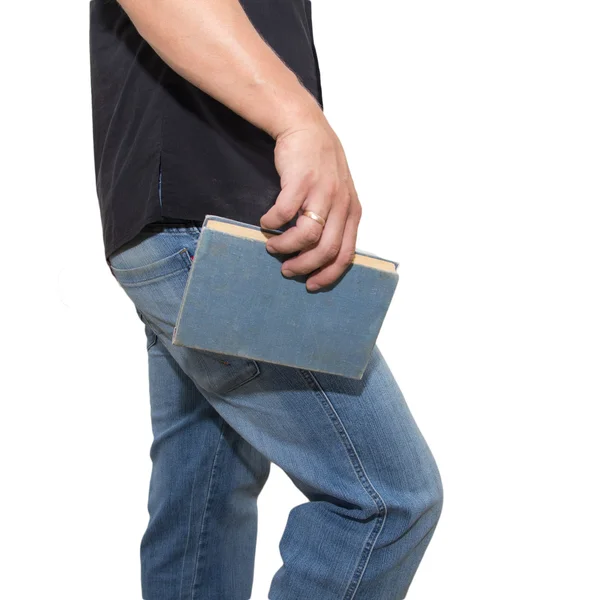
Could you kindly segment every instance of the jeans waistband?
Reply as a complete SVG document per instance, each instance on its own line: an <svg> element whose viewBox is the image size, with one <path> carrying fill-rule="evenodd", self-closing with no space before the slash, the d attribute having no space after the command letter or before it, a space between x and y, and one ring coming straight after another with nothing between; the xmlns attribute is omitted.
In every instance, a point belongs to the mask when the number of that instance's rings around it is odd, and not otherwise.
<svg viewBox="0 0 595 600"><path fill-rule="evenodd" d="M203 221L195 220L185 220L183 221L159 222L149 223L143 227L142 231L155 232L163 231L178 232L199 231Z"/></svg>

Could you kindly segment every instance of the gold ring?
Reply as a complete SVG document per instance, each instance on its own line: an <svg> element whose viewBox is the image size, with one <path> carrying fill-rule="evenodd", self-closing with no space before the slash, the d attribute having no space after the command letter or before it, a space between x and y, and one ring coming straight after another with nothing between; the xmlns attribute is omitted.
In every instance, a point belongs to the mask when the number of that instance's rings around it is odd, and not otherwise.
<svg viewBox="0 0 595 600"><path fill-rule="evenodd" d="M307 211L302 212L302 215L306 216L314 220L319 223L323 227L325 226L325 222L326 222L324 218L310 210L305 210Z"/></svg>

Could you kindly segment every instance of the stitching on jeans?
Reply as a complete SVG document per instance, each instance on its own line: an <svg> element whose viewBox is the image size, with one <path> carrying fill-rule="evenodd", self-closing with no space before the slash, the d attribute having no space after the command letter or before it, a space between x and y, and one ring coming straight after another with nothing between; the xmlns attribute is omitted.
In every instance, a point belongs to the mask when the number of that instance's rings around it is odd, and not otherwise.
<svg viewBox="0 0 595 600"><path fill-rule="evenodd" d="M173 227L161 228L157 227L153 229L150 226L154 224L150 224L145 227L144 232L151 235L151 236L156 235L164 234L171 235L196 235L196 233L199 233L195 226L190 226L183 231L178 230L178 227Z"/></svg>
<svg viewBox="0 0 595 600"><path fill-rule="evenodd" d="M255 360L249 359L255 368L255 372L246 379L240 382L228 389L220 393L223 395L227 394L235 390L251 381L260 375L261 370L259 364Z"/></svg>
<svg viewBox="0 0 595 600"><path fill-rule="evenodd" d="M197 543L197 548L194 569L194 574L190 591L190 596L191 600L195 600L195 588L198 574L199 564L201 556L201 550L203 535L208 514L211 505L212 495L212 490L214 486L215 475L217 471L217 460L219 456L222 440L224 436L224 431L227 425L225 421L221 419L222 424L219 438L213 459L207 490L205 505L201 521L201 525Z"/></svg>
<svg viewBox="0 0 595 600"><path fill-rule="evenodd" d="M192 258L188 249L185 247L178 252L171 256L165 258L160 260L171 259L178 255L182 256L184 260L184 265L176 270L158 276L131 282L118 280L119 284L124 287L136 287L151 283L157 282L170 277L182 271L189 271L192 265ZM112 273L126 273L136 269L119 269L111 266ZM137 267L141 269L147 268L145 267Z"/></svg>
<svg viewBox="0 0 595 600"><path fill-rule="evenodd" d="M188 271L190 267L189 266L185 266L180 268L161 276L156 277L143 280L136 282L123 282L120 284L124 287L136 287L151 283L157 282L170 277L182 271Z"/></svg>
<svg viewBox="0 0 595 600"><path fill-rule="evenodd" d="M361 552L361 556L343 597L343 600L352 600L359 586L372 551L386 521L387 509L385 502L371 482L365 470L353 443L345 427L328 396L314 375L309 370L299 369L298 370L320 400L324 410L334 426L347 452L353 468L362 486L375 503L379 513L373 528Z"/></svg>
<svg viewBox="0 0 595 600"><path fill-rule="evenodd" d="M182 560L182 565L180 575L180 600L183 600L184 596L184 582L185 578L184 576L186 559L189 548L191 536L191 530L193 521L195 492L196 484L198 478L199 468L199 464L198 463L195 471L190 497L190 508L188 518L188 525L186 537L186 543Z"/></svg>

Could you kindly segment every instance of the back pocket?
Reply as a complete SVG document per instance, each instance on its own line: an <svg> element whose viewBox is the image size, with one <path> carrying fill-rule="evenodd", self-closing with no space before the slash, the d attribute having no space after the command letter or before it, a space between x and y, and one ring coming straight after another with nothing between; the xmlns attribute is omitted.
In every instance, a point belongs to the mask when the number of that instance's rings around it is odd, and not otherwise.
<svg viewBox="0 0 595 600"><path fill-rule="evenodd" d="M130 257L127 256L129 251L120 255L114 256L110 261L110 268L119 283L123 286L129 286L144 285L176 274L182 271L188 271L193 263L189 253L188 248L184 247L170 255L147 264L128 267L127 264L130 264Z"/></svg>
<svg viewBox="0 0 595 600"><path fill-rule="evenodd" d="M192 264L190 248L195 249L197 236L187 236L163 232L152 234L111 257L110 266L115 277L142 317L142 321L165 342L169 352L196 384L208 391L219 394L227 394L260 375L260 368L256 360L226 355L204 350L173 345L171 339Z"/></svg>

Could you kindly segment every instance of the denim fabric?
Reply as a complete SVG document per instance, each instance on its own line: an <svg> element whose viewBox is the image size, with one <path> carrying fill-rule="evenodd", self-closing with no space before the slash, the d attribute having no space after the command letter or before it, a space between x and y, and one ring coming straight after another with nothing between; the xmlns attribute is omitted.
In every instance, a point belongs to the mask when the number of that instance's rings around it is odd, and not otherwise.
<svg viewBox="0 0 595 600"><path fill-rule="evenodd" d="M154 439L150 452L153 466L149 491L149 521L140 546L143 600L250 600L257 528L257 497L268 477L271 461L280 466L308 500L291 510L279 546L284 565L274 575L269 592L270 600L401 600L406 594L439 520L443 501L442 481L434 458L420 431L391 372L377 346L361 380L320 373L171 345L172 333L200 230L197 226L163 226L154 223L109 258L111 271L132 302L146 329L151 410Z"/></svg>

